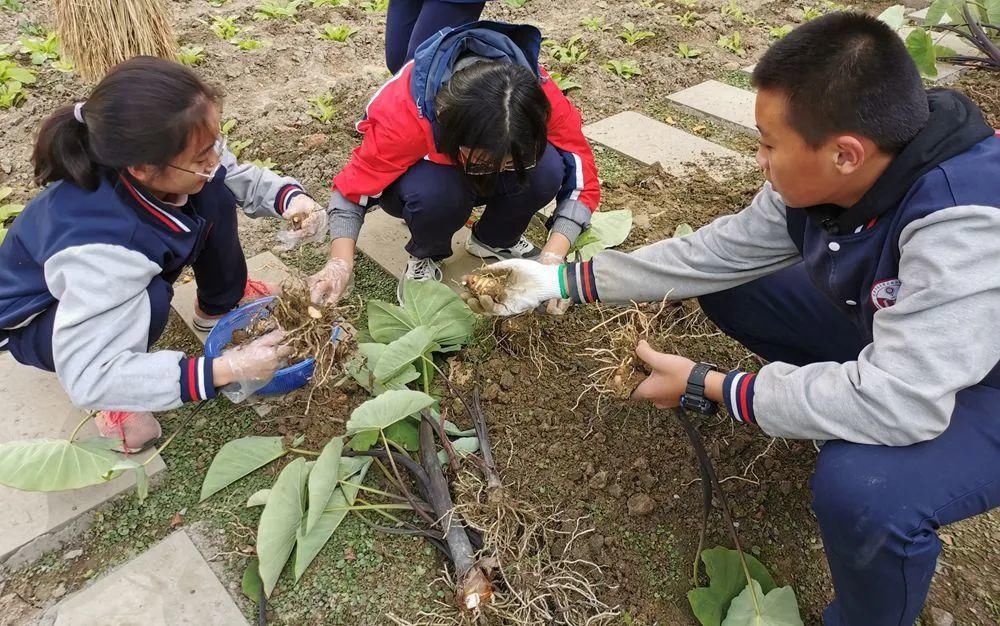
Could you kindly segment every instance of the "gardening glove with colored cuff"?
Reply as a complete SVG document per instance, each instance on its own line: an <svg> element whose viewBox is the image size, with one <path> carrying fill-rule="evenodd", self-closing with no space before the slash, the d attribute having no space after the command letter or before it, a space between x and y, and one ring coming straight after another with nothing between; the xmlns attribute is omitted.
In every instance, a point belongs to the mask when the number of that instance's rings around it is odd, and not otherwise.
<svg viewBox="0 0 1000 626"><path fill-rule="evenodd" d="M246 344L228 349L218 358L228 369L234 382L222 388L222 392L233 402L241 402L268 383L273 377L276 371L284 367L293 349L280 344L285 336L285 332L279 329L270 332Z"/></svg>
<svg viewBox="0 0 1000 626"><path fill-rule="evenodd" d="M545 304L544 313L551 315L562 315L566 313L572 304L572 300L562 298L548 300ZM559 254L543 250L538 258L539 262L545 265L561 265L565 263L565 257Z"/></svg>
<svg viewBox="0 0 1000 626"><path fill-rule="evenodd" d="M509 272L506 278L504 298L501 303L486 295L475 295L469 292L463 293L462 298L474 312L488 315L509 316L530 311L549 300L562 298L565 294L560 285L561 265L547 265L534 260L512 259L487 266L487 270L495 272ZM463 283L468 283L467 277L463 277Z"/></svg>
<svg viewBox="0 0 1000 626"><path fill-rule="evenodd" d="M326 236L328 217L327 210L305 194L299 194L293 198L282 216L288 223L288 228L277 232L278 250L289 250L304 243L314 243L321 242Z"/></svg>
<svg viewBox="0 0 1000 626"><path fill-rule="evenodd" d="M351 264L340 258L334 257L329 259L326 265L319 271L308 278L307 282L312 302L317 305L335 305L348 290L353 280L353 268Z"/></svg>

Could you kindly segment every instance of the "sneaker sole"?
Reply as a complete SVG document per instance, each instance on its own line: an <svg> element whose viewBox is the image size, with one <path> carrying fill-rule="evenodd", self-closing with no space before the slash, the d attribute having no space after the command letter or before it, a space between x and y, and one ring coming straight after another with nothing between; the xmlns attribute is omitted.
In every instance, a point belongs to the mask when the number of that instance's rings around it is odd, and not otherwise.
<svg viewBox="0 0 1000 626"><path fill-rule="evenodd" d="M192 321L192 325L196 330L200 332L207 333L214 329L218 322L218 320L204 320L200 318L195 317Z"/></svg>
<svg viewBox="0 0 1000 626"><path fill-rule="evenodd" d="M496 252L469 239L466 245L466 251L471 255L481 259L495 259L499 261L517 259L534 259L539 257L541 252L536 247L537 253L529 256L522 256L514 254L504 255Z"/></svg>

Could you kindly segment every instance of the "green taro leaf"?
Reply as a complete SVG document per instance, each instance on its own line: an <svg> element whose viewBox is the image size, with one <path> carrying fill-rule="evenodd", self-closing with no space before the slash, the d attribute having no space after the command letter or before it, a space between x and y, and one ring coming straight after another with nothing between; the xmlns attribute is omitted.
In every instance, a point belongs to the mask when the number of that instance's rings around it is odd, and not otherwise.
<svg viewBox="0 0 1000 626"><path fill-rule="evenodd" d="M794 592L789 586L774 589L764 595L760 584L755 580L751 580L752 587L746 586L740 594L733 600L726 619L722 622L722 626L802 626L803 622L800 617ZM758 615L752 594L757 594L757 601L760 605L760 614Z"/></svg>
<svg viewBox="0 0 1000 626"><path fill-rule="evenodd" d="M401 337L411 330L419 325L410 313L398 306L377 300L372 300L367 305L369 333L375 341L387 344Z"/></svg>
<svg viewBox="0 0 1000 626"><path fill-rule="evenodd" d="M266 505L271 489L260 489L249 497L245 506L249 508L257 506L262 506Z"/></svg>
<svg viewBox="0 0 1000 626"><path fill-rule="evenodd" d="M946 58L956 56L957 54L955 50L946 46L940 45L935 45L934 50L935 57L939 59L942 58Z"/></svg>
<svg viewBox="0 0 1000 626"><path fill-rule="evenodd" d="M259 560L253 557L248 563L243 575L242 582L242 592L248 598L258 604L260 603L260 585L261 581L259 571Z"/></svg>
<svg viewBox="0 0 1000 626"><path fill-rule="evenodd" d="M895 31L901 28L904 22L905 7L902 5L893 5L888 8L877 17Z"/></svg>
<svg viewBox="0 0 1000 626"><path fill-rule="evenodd" d="M120 458L118 462L108 470L104 477L105 480L111 480L119 476L126 471L135 471L136 491L140 502L144 501L148 496L149 484L148 476L145 470L145 466L130 458ZM99 447L108 444L105 442L98 442Z"/></svg>
<svg viewBox="0 0 1000 626"><path fill-rule="evenodd" d="M310 473L308 480L308 504L309 508L306 525L307 532L313 529L337 486L341 456L343 448L343 438L338 437L330 440L325 446Z"/></svg>
<svg viewBox="0 0 1000 626"><path fill-rule="evenodd" d="M446 434L451 437L468 437L475 436L476 432L475 428L465 430L461 430L457 425L445 419L444 429ZM435 414L435 421L439 420L439 416ZM436 412L432 411L432 415Z"/></svg>
<svg viewBox="0 0 1000 626"><path fill-rule="evenodd" d="M701 558L705 565L707 574L710 580L710 586L697 588L687 592L689 602L696 617L703 626L720 626L732 600L746 587L746 578L743 572L737 551L722 547L716 547L702 552ZM774 589L776 585L765 567L756 559L750 555L744 554L752 578L759 582L765 593Z"/></svg>
<svg viewBox="0 0 1000 626"><path fill-rule="evenodd" d="M980 5L980 12L982 16L982 23L989 24L995 26L1000 26L1000 0L981 0Z"/></svg>
<svg viewBox="0 0 1000 626"><path fill-rule="evenodd" d="M628 210L605 211L594 213L591 219L591 226L584 232L585 242L595 237L597 241L591 241L581 246L578 241L574 248L582 260L589 260L596 254L602 250L616 246L625 241L631 231L633 220L632 212Z"/></svg>
<svg viewBox="0 0 1000 626"><path fill-rule="evenodd" d="M419 448L419 439L418 420L412 419L404 419L385 429L385 436L387 440L392 441L402 446L406 450L416 452Z"/></svg>
<svg viewBox="0 0 1000 626"><path fill-rule="evenodd" d="M45 492L75 489L105 482L105 477L120 460L120 456L100 446L85 445L81 442L73 443L67 440L36 439L10 442L0 445L0 484L26 491L40 491Z"/></svg>
<svg viewBox="0 0 1000 626"><path fill-rule="evenodd" d="M932 78L937 76L935 49L935 45L932 38L929 33L922 29L918 28L912 31L907 37L905 41L906 47L922 75Z"/></svg>
<svg viewBox="0 0 1000 626"><path fill-rule="evenodd" d="M459 295L442 282L427 280L429 281L405 281L404 286L404 309L418 325L433 327L434 331L433 340L446 351L451 348L463 345L471 338L476 319Z"/></svg>
<svg viewBox="0 0 1000 626"><path fill-rule="evenodd" d="M478 438L473 436L460 438L452 441L452 445L458 458L463 458L478 451L480 447L480 443ZM448 464L448 454L442 449L437 455L442 466Z"/></svg>
<svg viewBox="0 0 1000 626"><path fill-rule="evenodd" d="M348 513L347 507L353 506L359 489L349 485L341 484L334 492L326 508L311 530L307 532L300 526L296 535L296 554L294 564L295 580L299 579L344 519ZM357 484L363 483L366 474L372 462L372 458L359 458L347 457L341 459L339 470L341 481L348 481Z"/></svg>
<svg viewBox="0 0 1000 626"><path fill-rule="evenodd" d="M375 343L363 343L358 345L358 354L347 364L347 371L359 384L374 395L380 395L388 389L405 389L407 384L419 378L420 374L412 364L405 368L390 380L376 380L374 371L387 348L387 344Z"/></svg>
<svg viewBox="0 0 1000 626"><path fill-rule="evenodd" d="M304 513L304 496L307 477L309 470L304 459L299 457L287 465L279 475L272 488L258 525L256 549L260 564L260 575L263 582L265 595L270 596L294 546Z"/></svg>
<svg viewBox="0 0 1000 626"><path fill-rule="evenodd" d="M432 397L422 392L410 390L389 390L382 394L365 402L353 411L346 425L346 434L353 436L365 433L374 433L377 439L378 432L405 418L431 406L435 402ZM357 450L355 446L356 441L352 440L352 447Z"/></svg>
<svg viewBox="0 0 1000 626"><path fill-rule="evenodd" d="M961 9L961 5L966 0L934 0L928 9L923 23L926 28L940 24L945 15L951 15L957 10L960 15Z"/></svg>
<svg viewBox="0 0 1000 626"><path fill-rule="evenodd" d="M694 233L694 229L690 225L686 223L680 223L675 229L673 236L674 238L678 238L686 236Z"/></svg>
<svg viewBox="0 0 1000 626"><path fill-rule="evenodd" d="M37 79L34 73L27 69L14 66L6 69L6 76L11 79L23 84L31 84L35 83Z"/></svg>
<svg viewBox="0 0 1000 626"><path fill-rule="evenodd" d="M385 350L374 367L374 376L377 381L390 381L411 367L416 360L430 351L439 347L435 344L433 334L434 330L426 326L418 326L387 346Z"/></svg>
<svg viewBox="0 0 1000 626"><path fill-rule="evenodd" d="M252 436L231 441L225 444L214 458L202 485L200 502L248 474L286 454L281 437L262 437Z"/></svg>

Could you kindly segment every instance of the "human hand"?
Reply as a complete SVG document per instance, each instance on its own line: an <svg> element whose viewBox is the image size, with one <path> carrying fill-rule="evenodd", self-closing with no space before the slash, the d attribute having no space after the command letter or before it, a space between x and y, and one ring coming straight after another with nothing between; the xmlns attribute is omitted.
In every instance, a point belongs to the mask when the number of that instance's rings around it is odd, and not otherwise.
<svg viewBox="0 0 1000 626"><path fill-rule="evenodd" d="M572 304L572 300L559 298L554 298L549 300L545 305L545 313L552 315L562 315L566 313ZM547 265L562 265L565 261L565 255L554 252L543 250L538 258L538 262Z"/></svg>
<svg viewBox="0 0 1000 626"><path fill-rule="evenodd" d="M480 274L464 276L461 281L467 288L461 297L474 312L490 315L509 316L530 311L545 301L561 296L558 277L559 265L545 265L537 261L522 259L512 259L487 266L485 272L500 275L507 274L501 278L500 294L495 296L473 292L471 288Z"/></svg>
<svg viewBox="0 0 1000 626"><path fill-rule="evenodd" d="M632 400L649 400L658 408L663 409L677 407L680 402L680 398L685 392L691 372L695 365L692 360L676 355L660 353L652 349L646 341L642 339L637 346L636 353L639 358L648 365L652 373L642 382L638 385L632 396Z"/></svg>
<svg viewBox="0 0 1000 626"><path fill-rule="evenodd" d="M284 212L283 218L290 223L287 229L279 231L277 235L280 249L288 250L303 243L313 243L322 241L326 234L328 222L328 215L326 209L304 194L300 194L293 198L288 209Z"/></svg>
<svg viewBox="0 0 1000 626"><path fill-rule="evenodd" d="M229 374L229 382L258 381L267 381L271 379L276 371L282 367L293 351L287 346L281 345L281 341L285 338L284 330L276 329L243 345L233 347L223 352L219 359L224 363Z"/></svg>
<svg viewBox="0 0 1000 626"><path fill-rule="evenodd" d="M319 305L334 305L344 294L349 284L353 274L353 264L338 257L331 257L323 268L308 278L307 283L310 293L310 297L313 303Z"/></svg>

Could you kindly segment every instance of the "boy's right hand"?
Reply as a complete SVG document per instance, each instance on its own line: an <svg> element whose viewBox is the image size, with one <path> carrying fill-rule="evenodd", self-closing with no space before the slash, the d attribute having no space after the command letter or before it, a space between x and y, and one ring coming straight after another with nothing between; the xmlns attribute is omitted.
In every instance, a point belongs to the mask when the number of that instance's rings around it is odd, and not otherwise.
<svg viewBox="0 0 1000 626"><path fill-rule="evenodd" d="M509 316L531 311L542 303L552 299L559 299L561 295L559 280L560 265L546 265L533 260L513 259L489 265L487 269L491 271L505 271L510 272L506 278L505 293L502 301L498 302L486 295L477 296L469 292L462 293L462 298L474 312L488 315ZM467 282L468 277L463 277L463 283Z"/></svg>

